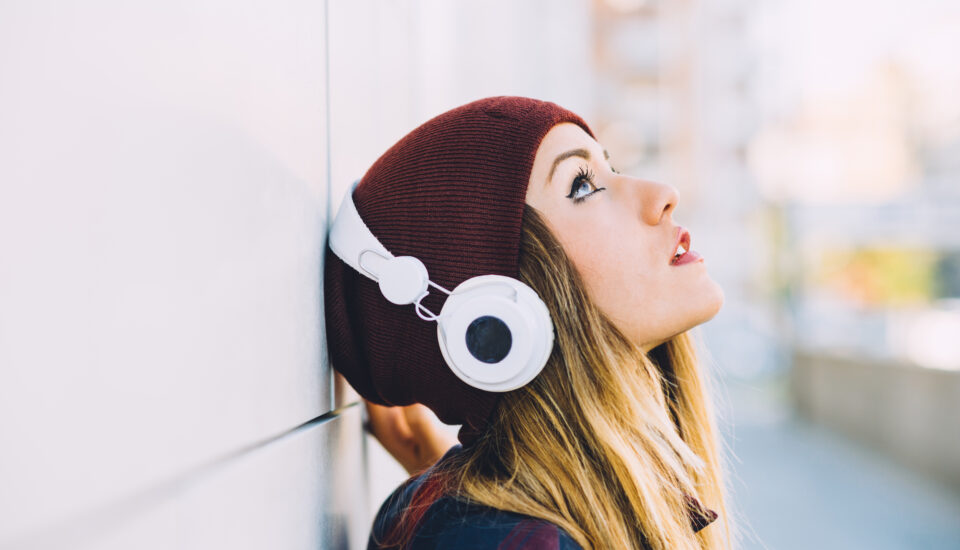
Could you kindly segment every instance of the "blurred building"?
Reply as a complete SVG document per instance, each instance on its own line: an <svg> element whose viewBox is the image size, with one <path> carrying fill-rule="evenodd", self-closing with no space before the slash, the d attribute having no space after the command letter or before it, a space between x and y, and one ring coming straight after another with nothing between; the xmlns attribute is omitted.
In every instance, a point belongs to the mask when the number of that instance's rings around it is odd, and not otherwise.
<svg viewBox="0 0 960 550"><path fill-rule="evenodd" d="M960 307L956 266L960 255L960 103L960 68L951 58L960 46L960 8L952 3L921 1L908 10L896 2L861 3L850 0L825 4L786 0L765 4L762 16L760 120L748 150L750 168L776 222L770 265L780 288L778 302L788 322L782 335L793 355L792 394L800 413L951 485L960 488L960 444L951 436L960 418Z"/></svg>

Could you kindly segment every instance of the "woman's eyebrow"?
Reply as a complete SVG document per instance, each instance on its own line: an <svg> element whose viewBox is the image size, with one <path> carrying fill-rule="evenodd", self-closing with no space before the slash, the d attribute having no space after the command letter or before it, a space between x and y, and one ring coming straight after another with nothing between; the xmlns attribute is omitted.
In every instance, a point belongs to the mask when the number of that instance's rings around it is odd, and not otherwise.
<svg viewBox="0 0 960 550"><path fill-rule="evenodd" d="M567 151L557 156L552 165L548 177L548 184L552 179L553 175L559 163L568 158L575 156L583 158L589 161L591 160L591 156L588 150L581 148L571 150ZM603 151L605 159L609 160L609 153L605 148Z"/></svg>

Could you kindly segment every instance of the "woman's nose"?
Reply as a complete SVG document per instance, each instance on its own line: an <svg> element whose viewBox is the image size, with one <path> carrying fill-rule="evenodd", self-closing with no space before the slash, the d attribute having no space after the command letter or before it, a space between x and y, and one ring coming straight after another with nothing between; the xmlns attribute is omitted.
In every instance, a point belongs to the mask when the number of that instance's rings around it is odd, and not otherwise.
<svg viewBox="0 0 960 550"><path fill-rule="evenodd" d="M638 180L641 215L644 222L651 225L657 225L675 209L679 199L679 191L671 185L643 180Z"/></svg>

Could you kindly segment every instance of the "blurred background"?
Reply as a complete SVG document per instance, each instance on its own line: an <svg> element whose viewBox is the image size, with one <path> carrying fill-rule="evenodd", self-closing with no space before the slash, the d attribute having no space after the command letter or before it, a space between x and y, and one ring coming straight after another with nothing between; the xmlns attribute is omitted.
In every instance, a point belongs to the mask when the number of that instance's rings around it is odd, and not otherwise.
<svg viewBox="0 0 960 550"><path fill-rule="evenodd" d="M960 62L960 4L951 0L558 0L551 1L331 0L229 3L222 0L99 2L6 2L0 5L0 512L0 548L363 548L375 509L407 475L362 428L357 396L330 369L325 348L321 286L325 230L347 186L396 140L437 113L488 95L523 95L553 101L585 117L620 172L673 184L681 193L675 219L685 226L727 298L720 315L696 330L704 346L730 469L731 511L743 549L960 549Z"/></svg>

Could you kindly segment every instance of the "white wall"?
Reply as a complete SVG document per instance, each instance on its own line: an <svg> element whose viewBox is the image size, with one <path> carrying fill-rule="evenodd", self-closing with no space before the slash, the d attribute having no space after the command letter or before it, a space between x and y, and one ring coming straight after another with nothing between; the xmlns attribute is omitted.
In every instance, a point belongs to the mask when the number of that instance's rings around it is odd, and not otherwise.
<svg viewBox="0 0 960 550"><path fill-rule="evenodd" d="M18 2L0 6L0 155L0 441L0 548L221 547L250 547L315 548L325 530L345 528L329 508L331 469L342 469L360 454L359 443L339 456L336 449L359 423L359 411L274 439L332 409L331 380L322 341L322 247L328 207L325 4L312 1L234 3L192 0L177 2Z"/></svg>
<svg viewBox="0 0 960 550"><path fill-rule="evenodd" d="M371 439L360 436L361 408L341 383L335 391L325 349L321 287L325 228L344 191L386 148L415 126L446 109L487 95L518 94L553 100L590 117L588 1L463 4L409 0L226 2L222 0L46 2L27 0L0 4L0 518L0 548L364 548L372 512L405 474Z"/></svg>

